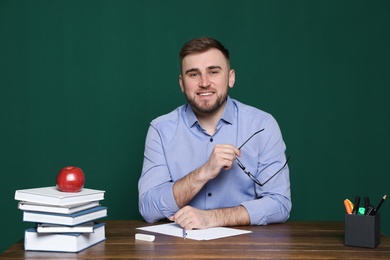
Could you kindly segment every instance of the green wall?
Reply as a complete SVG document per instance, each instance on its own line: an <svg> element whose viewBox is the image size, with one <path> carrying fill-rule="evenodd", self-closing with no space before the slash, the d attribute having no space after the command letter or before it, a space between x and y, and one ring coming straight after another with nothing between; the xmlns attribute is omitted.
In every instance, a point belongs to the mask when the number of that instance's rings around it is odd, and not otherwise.
<svg viewBox="0 0 390 260"><path fill-rule="evenodd" d="M103 202L109 209L109 219L140 219L137 204L137 183L142 165L144 140L149 122L158 115L168 112L185 102L178 85L178 52L183 43L192 38L205 35L217 38L231 50L237 80L231 96L245 103L250 104L272 113L280 124L291 158L290 162L293 208L291 220L309 220L342 221L344 217L343 200L357 195L370 196L375 205L383 195L389 192L390 174L389 155L390 69L390 1L329 0L325 1L261 1L257 0L235 1L221 0L207 1L144 1L38 1L0 0L0 158L1 190L0 253L23 237L23 230L32 224L22 222L22 212L17 209L13 191L20 189L55 185L55 177L59 169L68 165L80 166L86 174L86 187L106 190L106 198ZM385 203L382 209L382 231L390 235L390 206Z"/></svg>

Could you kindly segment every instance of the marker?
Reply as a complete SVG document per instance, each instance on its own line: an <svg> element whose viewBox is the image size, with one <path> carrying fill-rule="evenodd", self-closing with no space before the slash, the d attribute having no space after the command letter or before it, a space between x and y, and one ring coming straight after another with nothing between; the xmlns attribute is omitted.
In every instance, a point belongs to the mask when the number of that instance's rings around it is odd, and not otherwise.
<svg viewBox="0 0 390 260"><path fill-rule="evenodd" d="M347 214L352 214L353 205L351 201L349 199L345 199L344 202L344 204L346 211Z"/></svg>
<svg viewBox="0 0 390 260"><path fill-rule="evenodd" d="M353 209L352 214L357 214L358 212L360 200L360 197L359 196L355 196L354 206Z"/></svg>
<svg viewBox="0 0 390 260"><path fill-rule="evenodd" d="M386 199L387 195L384 195L381 200L379 204L375 210L375 215L378 211L379 213L379 210L381 207L383 203Z"/></svg>
<svg viewBox="0 0 390 260"><path fill-rule="evenodd" d="M185 229L184 228L182 229L183 233L183 239L185 239L187 235L187 233Z"/></svg>

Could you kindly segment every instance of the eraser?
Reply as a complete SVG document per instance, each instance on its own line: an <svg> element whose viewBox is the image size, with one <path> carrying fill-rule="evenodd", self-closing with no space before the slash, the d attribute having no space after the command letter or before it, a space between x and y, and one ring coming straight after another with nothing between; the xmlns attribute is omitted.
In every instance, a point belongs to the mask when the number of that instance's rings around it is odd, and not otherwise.
<svg viewBox="0 0 390 260"><path fill-rule="evenodd" d="M136 235L135 233L135 238L136 240L140 240L144 241L153 242L155 240L155 236L153 235L149 235L137 233Z"/></svg>

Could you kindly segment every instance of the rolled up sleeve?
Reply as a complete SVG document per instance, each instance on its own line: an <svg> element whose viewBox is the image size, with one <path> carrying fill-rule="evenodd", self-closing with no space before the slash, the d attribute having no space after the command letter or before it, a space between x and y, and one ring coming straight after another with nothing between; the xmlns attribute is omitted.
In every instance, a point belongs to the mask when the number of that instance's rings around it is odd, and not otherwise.
<svg viewBox="0 0 390 260"><path fill-rule="evenodd" d="M149 128L146 139L143 168L141 176L138 183L139 197L139 211L143 218L148 222L155 222L161 219L172 216L175 212L179 210L173 195L173 182L168 169L166 162L163 148L161 144L161 139L156 129L151 125Z"/></svg>

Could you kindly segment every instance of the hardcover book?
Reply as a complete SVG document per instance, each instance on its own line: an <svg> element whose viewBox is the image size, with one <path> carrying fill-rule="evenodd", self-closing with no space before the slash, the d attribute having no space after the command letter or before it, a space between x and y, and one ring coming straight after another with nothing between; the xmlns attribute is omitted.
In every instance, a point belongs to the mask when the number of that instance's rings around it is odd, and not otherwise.
<svg viewBox="0 0 390 260"><path fill-rule="evenodd" d="M24 250L43 251L68 252L79 252L85 249L105 240L105 223L99 223L94 226L94 232L90 233L56 233L46 234L38 233L35 228L30 228L25 231L24 246Z"/></svg>
<svg viewBox="0 0 390 260"><path fill-rule="evenodd" d="M76 226L68 226L51 224L43 223L38 223L36 229L38 233L90 233L94 231L95 222L88 222L87 223L78 225Z"/></svg>
<svg viewBox="0 0 390 260"><path fill-rule="evenodd" d="M74 226L101 218L106 217L107 215L107 207L99 206L71 214L46 213L33 211L23 211L23 221L29 222L44 223L54 224L61 225Z"/></svg>
<svg viewBox="0 0 390 260"><path fill-rule="evenodd" d="M36 204L34 204L26 202L19 202L18 207L20 210L29 211L47 212L50 213L71 214L88 209L93 207L100 206L99 201L92 201L94 202L89 202L72 206L67 207L55 206Z"/></svg>
<svg viewBox="0 0 390 260"><path fill-rule="evenodd" d="M85 188L78 192L63 192L59 190L55 185L50 187L45 187L28 189L18 190L15 191L15 200L27 202L47 205L58 206L69 206L95 201L103 200L105 191Z"/></svg>

